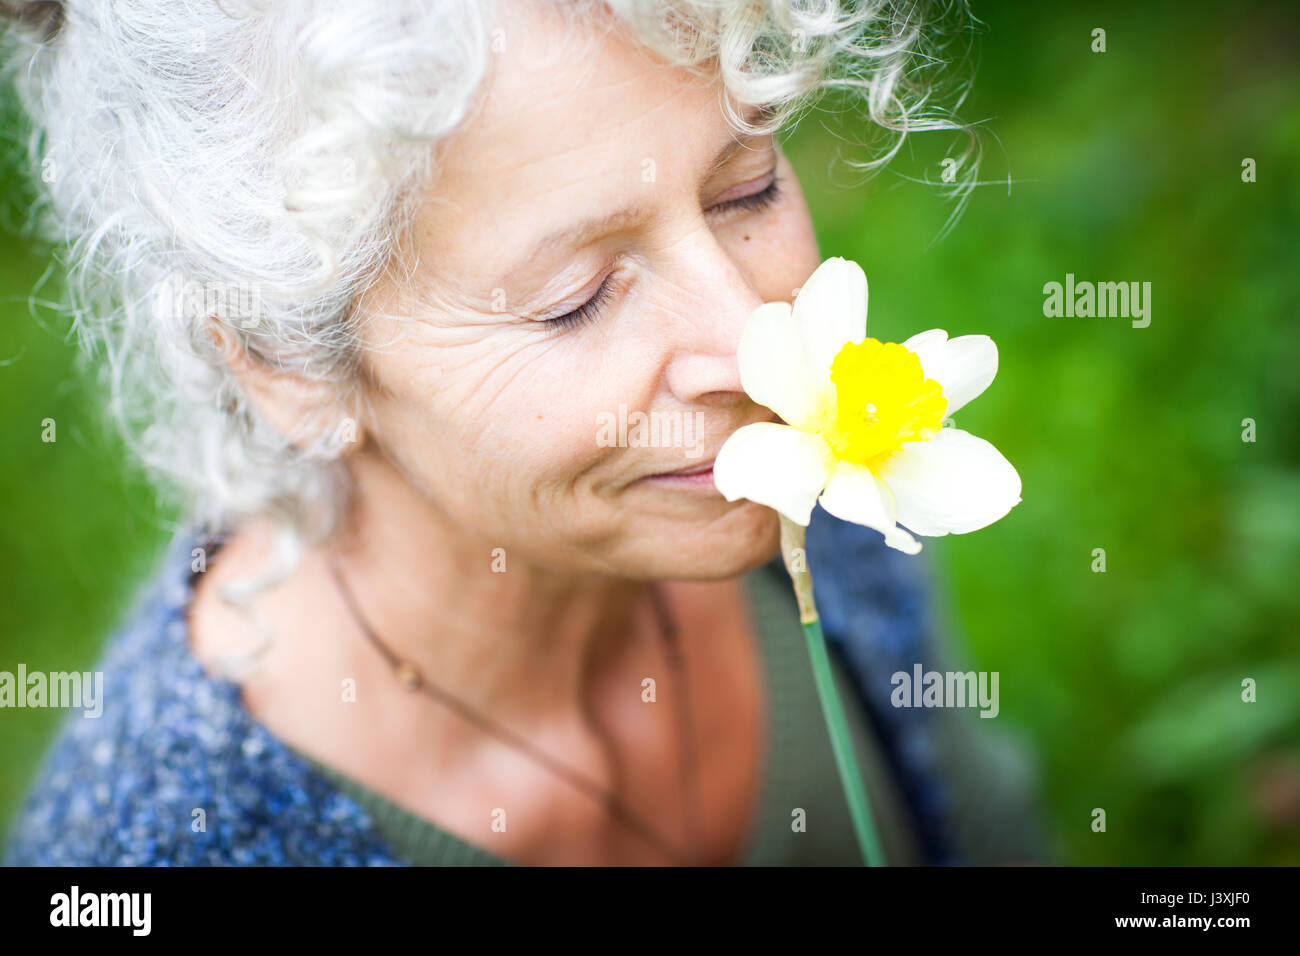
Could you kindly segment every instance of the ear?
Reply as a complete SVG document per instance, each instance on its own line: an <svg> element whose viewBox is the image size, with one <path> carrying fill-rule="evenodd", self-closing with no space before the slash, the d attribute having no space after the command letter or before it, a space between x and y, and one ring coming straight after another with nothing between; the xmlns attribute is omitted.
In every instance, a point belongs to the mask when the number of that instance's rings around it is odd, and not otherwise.
<svg viewBox="0 0 1300 956"><path fill-rule="evenodd" d="M312 380L290 371L275 368L250 356L232 332L215 317L209 317L207 331L256 412L282 436L298 449L306 450L322 442L342 458L360 449L365 439L363 426L338 408L336 392L330 383Z"/></svg>

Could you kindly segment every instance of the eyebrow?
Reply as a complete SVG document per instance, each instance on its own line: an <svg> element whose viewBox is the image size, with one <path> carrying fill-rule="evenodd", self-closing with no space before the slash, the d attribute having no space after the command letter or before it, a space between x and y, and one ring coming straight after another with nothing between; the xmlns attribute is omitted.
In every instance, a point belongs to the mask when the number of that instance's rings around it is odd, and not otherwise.
<svg viewBox="0 0 1300 956"><path fill-rule="evenodd" d="M595 237L616 230L636 221L647 218L651 215L652 209L644 204L633 203L610 213L586 219L560 228L540 239L522 260L523 267L531 264L547 248L554 245L572 246L581 245ZM705 178L713 175L731 159L745 144L746 137L733 136L716 155L706 169ZM772 116L772 110L768 107L759 106L750 109L745 116L754 125Z"/></svg>

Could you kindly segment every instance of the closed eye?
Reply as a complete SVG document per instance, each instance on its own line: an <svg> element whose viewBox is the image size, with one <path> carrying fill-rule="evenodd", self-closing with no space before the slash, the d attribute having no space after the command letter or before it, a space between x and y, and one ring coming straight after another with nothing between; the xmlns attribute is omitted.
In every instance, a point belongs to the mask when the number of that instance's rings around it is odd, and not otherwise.
<svg viewBox="0 0 1300 956"><path fill-rule="evenodd" d="M775 175L772 182L761 191L745 196L723 202L714 206L711 211L730 211L739 209L750 210L758 210L768 207L777 201L781 194L779 180Z"/></svg>
<svg viewBox="0 0 1300 956"><path fill-rule="evenodd" d="M565 314L544 321L549 330L560 330L574 328L589 323L595 319L600 309L612 294L611 286L612 272L604 280L590 299L575 309Z"/></svg>

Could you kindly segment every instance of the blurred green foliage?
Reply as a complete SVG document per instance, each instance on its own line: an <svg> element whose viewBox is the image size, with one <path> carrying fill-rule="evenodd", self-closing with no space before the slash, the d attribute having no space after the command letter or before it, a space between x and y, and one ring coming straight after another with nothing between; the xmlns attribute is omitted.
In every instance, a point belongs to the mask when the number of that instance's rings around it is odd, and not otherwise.
<svg viewBox="0 0 1300 956"><path fill-rule="evenodd" d="M872 286L868 333L895 342L925 328L992 335L1001 350L999 377L986 393L954 416L957 425L996 443L1023 475L1023 501L1005 520L977 534L933 540L927 546L945 584L944 597L979 668L1001 672L1002 719L1020 729L1036 748L1063 861L1091 864L1300 864L1300 418L1300 84L1294 11L1283 7L1237 8L1226 18L1206 4L1108 5L1088 14L1051 5L976 4L982 29L977 80L962 117L985 121L982 181L954 230L935 243L950 211L932 185L962 143L941 132L916 135L895 164L863 186L829 155L856 156L853 118L806 120L788 145L817 223L823 253L860 261ZM1139 330L1123 318L1046 318L1042 286L1068 274L1082 281L1152 281L1152 324ZM1092 809L1106 809L1107 833L1091 832ZM1242 679L1257 681L1257 703L1242 703ZM1106 53L1090 50L1095 27L1107 29ZM1245 157L1256 159L1258 182L1241 181ZM1105 548L1106 573L1092 572L1095 548ZM1256 421L1257 441L1241 440L1246 418Z"/></svg>
<svg viewBox="0 0 1300 956"><path fill-rule="evenodd" d="M57 293L58 269L52 269L49 250L32 248L23 238L22 214L33 192L25 178L10 118L0 173L0 195L4 200L5 228L0 233L0 480L0 601L6 610L0 629L0 670L15 672L19 661L31 671L90 670L110 630L117 625L167 534L151 488L127 461L120 442L105 422L102 399L91 375L81 367L67 324L41 304ZM0 828L6 825L66 711L50 709L0 710ZM42 441L47 419L53 419L55 442ZM15 115L6 100L6 118Z"/></svg>
<svg viewBox="0 0 1300 956"><path fill-rule="evenodd" d="M1024 500L1007 519L976 535L931 539L926 549L941 578L940 600L979 668L1001 672L1002 720L1028 740L1040 761L1044 801L1062 861L1084 864L1300 864L1300 459L1300 235L1300 59L1290 5L1223 9L1207 4L1100 4L1087 13L1046 5L982 3L975 88L961 115L984 123L982 181L953 232L936 242L950 211L935 186L953 140L941 132L915 135L890 169L866 181L833 156L859 157L860 119L822 114L806 118L787 143L812 208L824 254L860 261L871 283L870 335L897 342L926 327L993 335L1002 354L999 378L955 423L996 443L1023 475ZM6 155L0 182L12 219L0 240L0 508L0 597L7 615L0 637L0 669L88 669L166 536L150 489L123 462L122 449L102 426L101 401L77 368L64 323L30 302L49 260L19 236L29 190L17 155ZM1136 330L1124 319L1044 317L1042 286L1070 272L1079 280L1152 282L1152 325ZM1 729L0 822L11 815L62 715L55 710L6 712ZM1258 182L1241 182L1243 158L1256 159ZM39 440L45 418L57 420L57 443ZM1107 29L1107 52L1090 51L1095 27ZM1106 809L1107 833L1092 832L1093 808ZM1241 702L1244 678L1257 681L1256 703ZM1092 572L1096 548L1105 548L1106 573ZM1246 418L1256 421L1257 441L1241 440Z"/></svg>

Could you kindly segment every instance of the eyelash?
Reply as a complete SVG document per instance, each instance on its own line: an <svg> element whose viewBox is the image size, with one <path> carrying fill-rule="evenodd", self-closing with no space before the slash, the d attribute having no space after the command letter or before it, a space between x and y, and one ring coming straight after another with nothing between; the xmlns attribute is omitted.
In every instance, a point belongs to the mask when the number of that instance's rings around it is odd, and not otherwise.
<svg viewBox="0 0 1300 956"><path fill-rule="evenodd" d="M564 330L579 327L593 321L611 294L612 274L605 279L592 297L577 308L567 313L545 321L544 325L556 330ZM772 182L761 191L719 204L714 210L732 211L737 210L758 211L775 203L780 196L779 180L774 177Z"/></svg>
<svg viewBox="0 0 1300 956"><path fill-rule="evenodd" d="M553 329L569 329L583 325L595 319L601 307L610 296L612 274L605 278L593 296L579 307L566 314L547 320L545 325Z"/></svg>
<svg viewBox="0 0 1300 956"><path fill-rule="evenodd" d="M714 207L716 209L729 211L737 209L754 210L763 209L773 204L780 196L779 179L775 176L772 182L761 191L726 202Z"/></svg>

